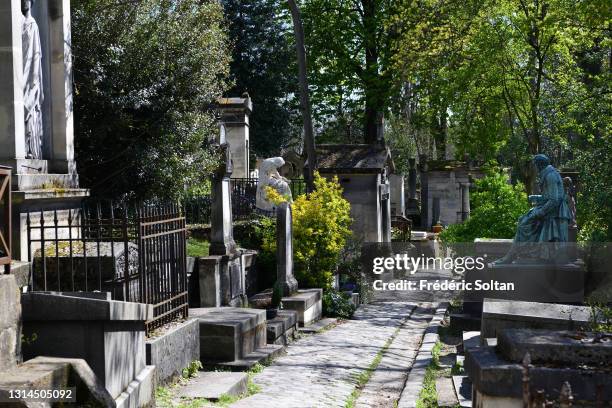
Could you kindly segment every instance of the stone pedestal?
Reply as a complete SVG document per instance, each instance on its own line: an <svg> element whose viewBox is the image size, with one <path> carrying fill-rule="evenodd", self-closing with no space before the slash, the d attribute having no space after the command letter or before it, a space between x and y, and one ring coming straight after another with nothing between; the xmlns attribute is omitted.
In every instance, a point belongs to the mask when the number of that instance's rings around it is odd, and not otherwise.
<svg viewBox="0 0 612 408"><path fill-rule="evenodd" d="M199 290L200 307L210 307L229 306L238 307L242 306L246 303L245 282L245 269L242 264L242 257L240 252L235 252L230 255L202 257L198 258Z"/></svg>
<svg viewBox="0 0 612 408"><path fill-rule="evenodd" d="M227 141L231 147L231 152L234 168L232 178L248 178L250 165L249 160L250 151L249 128L249 117L253 108L251 99L247 94L242 97L226 98L219 99L218 106L221 116L221 120L226 129L226 135Z"/></svg>
<svg viewBox="0 0 612 408"><path fill-rule="evenodd" d="M612 400L612 390L609 386L612 382L610 359L612 355L612 347L609 342L593 343L593 333L583 333L582 338L575 338L576 332L513 329L504 331L498 335L497 348L486 346L466 349L465 368L473 384L473 407L523 407L524 384L529 391L530 400L535 396L537 391L543 390L546 399L558 401L562 385L566 382L570 383L575 407L596 406L595 402L599 399L601 406L608 406ZM528 374L528 382L524 382L524 368L522 361L528 351L531 358Z"/></svg>
<svg viewBox="0 0 612 408"><path fill-rule="evenodd" d="M36 340L24 345L24 358L28 359L40 356L47 356L84 359L119 406L140 407L152 403L154 387L154 367L146 366L145 353L145 321L153 316L153 305L93 299L38 293L27 293L22 296L24 335L29 339L36 332Z"/></svg>
<svg viewBox="0 0 612 408"><path fill-rule="evenodd" d="M322 313L322 289L304 289L299 291L294 295L282 298L283 309L292 310L298 312L298 324L302 327L308 326L321 319Z"/></svg>

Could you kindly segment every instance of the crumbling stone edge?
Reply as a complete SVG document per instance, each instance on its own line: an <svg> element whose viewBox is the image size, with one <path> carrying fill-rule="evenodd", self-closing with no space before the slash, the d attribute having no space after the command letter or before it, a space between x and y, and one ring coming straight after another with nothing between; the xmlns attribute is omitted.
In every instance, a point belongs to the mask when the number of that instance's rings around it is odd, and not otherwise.
<svg viewBox="0 0 612 408"><path fill-rule="evenodd" d="M427 327L420 347L411 369L406 380L406 382L397 405L398 408L415 408L419 395L424 383L425 375L427 368L433 360L432 351L439 338L438 332L447 310L449 302L443 302L433 306L436 310L430 322Z"/></svg>

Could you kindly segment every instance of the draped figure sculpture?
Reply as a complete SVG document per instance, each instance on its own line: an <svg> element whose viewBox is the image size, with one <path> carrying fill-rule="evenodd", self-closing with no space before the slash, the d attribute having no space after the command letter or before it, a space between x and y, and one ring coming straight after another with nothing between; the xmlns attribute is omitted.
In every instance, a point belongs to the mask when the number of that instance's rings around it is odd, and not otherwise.
<svg viewBox="0 0 612 408"><path fill-rule="evenodd" d="M285 164L284 158L279 157L265 159L260 166L259 173L259 178L256 195L256 208L265 212L270 212L275 211L276 206L267 198L266 187L269 186L275 189L278 193L286 198L289 203L292 201L292 195L288 180L279 174L278 169Z"/></svg>
<svg viewBox="0 0 612 408"><path fill-rule="evenodd" d="M567 258L565 251L568 238L568 225L572 218L567 195L559 171L551 165L548 157L543 154L534 155L533 162L539 173L538 177L541 195L529 195L529 200L534 206L524 215L520 217L512 246L509 252L502 258L494 262L498 265L516 262L558 262L563 263Z"/></svg>
<svg viewBox="0 0 612 408"><path fill-rule="evenodd" d="M32 159L42 159L43 122L42 113L43 91L42 60L42 52L38 26L32 15L31 10L35 0L22 0L21 7L23 15L22 36L23 60L24 106L25 134L26 157Z"/></svg>

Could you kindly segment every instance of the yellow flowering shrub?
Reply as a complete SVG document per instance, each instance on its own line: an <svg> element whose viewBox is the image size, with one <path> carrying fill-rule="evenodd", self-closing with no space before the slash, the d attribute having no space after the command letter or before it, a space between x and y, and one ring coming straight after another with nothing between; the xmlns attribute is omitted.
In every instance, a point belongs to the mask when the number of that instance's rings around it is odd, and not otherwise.
<svg viewBox="0 0 612 408"><path fill-rule="evenodd" d="M352 222L349 202L342 197L342 190L336 177L329 181L315 172L315 191L309 194L298 196L292 204L293 224L294 271L300 287L317 287L327 289L331 288L334 273L339 262L340 254L352 232L350 228ZM276 254L276 237L274 223L270 220L265 222L262 234L262 251L270 255ZM275 190L266 188L266 193L271 201L277 205L286 200Z"/></svg>
<svg viewBox="0 0 612 408"><path fill-rule="evenodd" d="M287 198L280 194L277 190L272 187L268 185L269 186L265 186L264 190L266 194L266 198L272 203L276 206L280 205L282 203L287 201Z"/></svg>

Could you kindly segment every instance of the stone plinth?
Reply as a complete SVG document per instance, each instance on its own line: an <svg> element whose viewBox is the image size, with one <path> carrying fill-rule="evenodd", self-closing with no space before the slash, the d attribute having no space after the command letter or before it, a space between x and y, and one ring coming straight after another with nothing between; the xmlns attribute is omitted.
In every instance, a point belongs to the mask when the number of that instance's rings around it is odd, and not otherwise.
<svg viewBox="0 0 612 408"><path fill-rule="evenodd" d="M0 372L14 368L20 360L21 326L21 310L20 293L13 275L0 275Z"/></svg>
<svg viewBox="0 0 612 408"><path fill-rule="evenodd" d="M28 361L16 368L0 374L0 397L7 397L10 390L18 389L41 390L65 389L74 387L76 391L76 406L94 406L113 407L116 403L85 361L81 359L76 359L45 357L38 357ZM16 406L31 406L29 405L21 405L16 401Z"/></svg>
<svg viewBox="0 0 612 408"><path fill-rule="evenodd" d="M550 364L557 365L598 367L612 364L612 341L597 341L597 334L587 332L539 330L533 329L505 329L498 335L497 350L503 358L513 362L520 363L528 351L533 364Z"/></svg>
<svg viewBox="0 0 612 408"><path fill-rule="evenodd" d="M153 317L153 309L151 305L37 293L27 293L22 296L24 335L30 339L35 332L37 340L24 345L24 359L45 356L84 359L114 399L120 399L131 406L136 396L141 401L151 401L153 397L153 367L146 366L144 322Z"/></svg>
<svg viewBox="0 0 612 408"><path fill-rule="evenodd" d="M301 327L308 326L321 318L322 314L322 289L304 289L291 296L282 298L283 308L287 310L295 310L298 314L298 322Z"/></svg>
<svg viewBox="0 0 612 408"><path fill-rule="evenodd" d="M590 307L531 302L484 299L481 327L481 339L496 337L503 329L527 328L557 330L573 330L588 326L591 318L591 311Z"/></svg>
<svg viewBox="0 0 612 408"><path fill-rule="evenodd" d="M156 378L156 384L163 385L171 382L182 374L182 370L194 361L200 360L200 334L198 321L194 318L186 321L177 323L164 332L157 334L155 332L145 341L146 351L146 363L151 366L155 366Z"/></svg>
<svg viewBox="0 0 612 408"><path fill-rule="evenodd" d="M238 369L247 368L266 359L282 350L282 346L267 346L266 341L267 337L266 330L266 311L258 309L225 307L218 308L198 308L190 309L190 316L199 321L200 335L200 359L205 366L222 366L232 369Z"/></svg>
<svg viewBox="0 0 612 408"><path fill-rule="evenodd" d="M198 258L197 262L199 286L199 307L215 307L226 306L239 307L245 304L246 297L244 289L245 287L245 278L244 274L245 270L242 263L243 258L239 252L236 252L231 255L202 257Z"/></svg>
<svg viewBox="0 0 612 408"><path fill-rule="evenodd" d="M474 251L476 256L480 256L485 257L490 260L495 260L500 258L504 256L510 249L512 245L513 241L512 239L501 239L479 238L474 239Z"/></svg>
<svg viewBox="0 0 612 408"><path fill-rule="evenodd" d="M473 407L522 407L522 386L523 368L520 363L506 359L503 355L497 353L494 347L485 346L466 350L465 369L473 384ZM606 367L592 367L584 366L578 368L579 362L575 360L572 364L566 365L557 360L554 364L542 365L536 362L529 369L529 381L531 396L535 395L536 390L543 390L548 399L558 400L560 390L563 382L569 382L575 399L573 406L593 406L597 398L598 388L601 387L603 406L607 406L612 400L612 389L608 385L612 383L612 378L609 361L605 362ZM547 353L562 353L562 349L557 349L551 344Z"/></svg>
<svg viewBox="0 0 612 408"><path fill-rule="evenodd" d="M246 178L250 177L249 170L250 166L249 162L250 150L249 127L250 127L249 118L253 108L251 98L247 95L242 97L226 98L220 98L217 105L221 115L221 120L226 129L226 138L231 148L231 153L233 160L233 178Z"/></svg>

